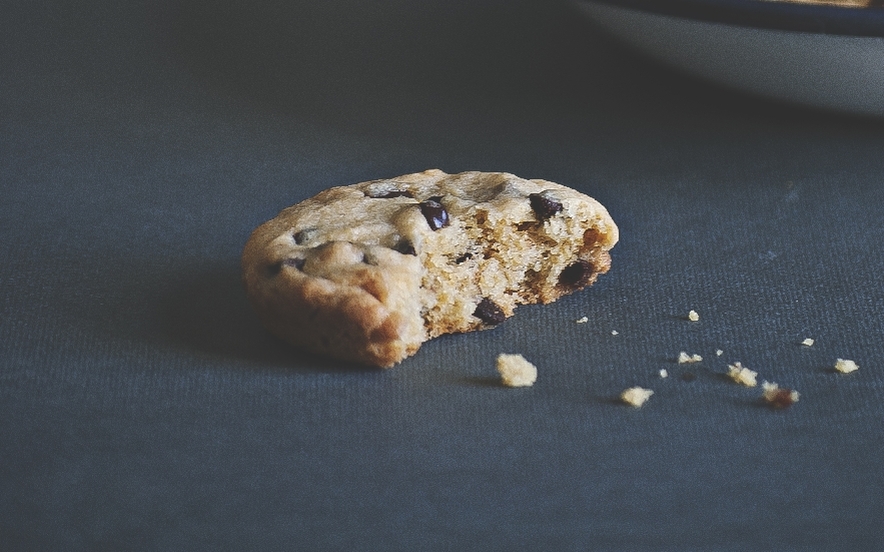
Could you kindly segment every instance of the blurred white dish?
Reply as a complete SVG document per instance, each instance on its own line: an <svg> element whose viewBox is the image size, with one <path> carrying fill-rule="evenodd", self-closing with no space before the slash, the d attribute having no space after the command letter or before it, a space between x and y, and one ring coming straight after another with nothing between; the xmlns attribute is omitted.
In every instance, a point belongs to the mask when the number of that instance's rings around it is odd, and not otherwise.
<svg viewBox="0 0 884 552"><path fill-rule="evenodd" d="M579 8L596 23L645 54L694 75L743 91L794 103L866 115L884 116L884 9L876 7L860 8L749 0L578 0Z"/></svg>

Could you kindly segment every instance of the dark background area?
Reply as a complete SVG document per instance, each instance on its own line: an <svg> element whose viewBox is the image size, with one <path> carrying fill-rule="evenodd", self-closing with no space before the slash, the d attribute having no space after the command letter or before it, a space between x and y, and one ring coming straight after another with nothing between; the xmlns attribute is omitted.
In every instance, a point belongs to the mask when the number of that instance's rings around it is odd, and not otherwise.
<svg viewBox="0 0 884 552"><path fill-rule="evenodd" d="M536 0L408 1L90 2L0 1L0 550L615 550L880 549L884 544L884 432L881 427L884 242L884 125L880 122L805 110L729 93L644 61L597 31L570 4ZM392 371L370 370L306 356L269 337L256 323L239 283L239 254L252 229L285 207L332 186L434 168L499 171L571 185L603 202L622 229L611 271L592 288L545 307L525 307L494 331L438 338ZM740 387L722 376L735 360L802 394L799 403L782 412L763 406L759 390ZM493 359L501 352L520 352L540 368L534 388L510 390L497 385ZM636 384L656 391L641 410L618 404L618 393ZM832 370L836 358L852 358L862 369L846 377ZM680 350L703 355L703 363L687 366L674 362ZM701 313L697 324L684 320L690 308Z"/></svg>

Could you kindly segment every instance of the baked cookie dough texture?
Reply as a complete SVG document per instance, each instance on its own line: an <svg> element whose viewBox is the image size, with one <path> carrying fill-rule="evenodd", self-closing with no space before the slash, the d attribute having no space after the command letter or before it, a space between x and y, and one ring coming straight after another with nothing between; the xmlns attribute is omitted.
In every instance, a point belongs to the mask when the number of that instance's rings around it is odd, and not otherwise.
<svg viewBox="0 0 884 552"><path fill-rule="evenodd" d="M333 358L389 368L416 352L424 342L439 335L490 328L506 320L520 304L548 303L593 283L610 265L609 251L618 240L618 230L605 208L595 200L568 187L542 180L528 180L506 173L465 172L458 174L431 171L331 188L285 210L253 231L241 257L247 294L263 324L276 335L298 347Z"/></svg>

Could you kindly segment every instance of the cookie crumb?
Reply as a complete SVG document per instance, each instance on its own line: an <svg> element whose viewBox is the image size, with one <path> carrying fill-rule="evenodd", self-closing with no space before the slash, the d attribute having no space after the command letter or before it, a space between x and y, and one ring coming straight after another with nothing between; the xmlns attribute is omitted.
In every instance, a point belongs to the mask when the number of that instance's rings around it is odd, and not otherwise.
<svg viewBox="0 0 884 552"><path fill-rule="evenodd" d="M650 397L654 392L654 391L636 386L625 390L621 393L620 397L623 402L637 408L642 406Z"/></svg>
<svg viewBox="0 0 884 552"><path fill-rule="evenodd" d="M588 322L588 318L586 315L575 321L578 324L584 324Z"/></svg>
<svg viewBox="0 0 884 552"><path fill-rule="evenodd" d="M720 349L717 349L715 353L717 357L718 356L722 356L724 351Z"/></svg>
<svg viewBox="0 0 884 552"><path fill-rule="evenodd" d="M736 362L733 364L728 366L728 376L737 383L750 387L755 387L757 384L757 372L751 370L742 366L740 362Z"/></svg>
<svg viewBox="0 0 884 552"><path fill-rule="evenodd" d="M834 367L836 371L845 374L853 372L858 370L859 366L853 361L839 358L836 362Z"/></svg>
<svg viewBox="0 0 884 552"><path fill-rule="evenodd" d="M616 330L612 330L611 333L612 336L616 336L619 335L619 332Z"/></svg>
<svg viewBox="0 0 884 552"><path fill-rule="evenodd" d="M659 370L659 377L662 378L667 378L668 376L668 372L666 369L663 369Z"/></svg>
<svg viewBox="0 0 884 552"><path fill-rule="evenodd" d="M695 322L699 320L699 314L694 310L690 310L687 316L688 320Z"/></svg>
<svg viewBox="0 0 884 552"><path fill-rule="evenodd" d="M702 361L702 357L698 354L689 355L689 354L683 351L679 353L677 360L678 364L695 363Z"/></svg>
<svg viewBox="0 0 884 552"><path fill-rule="evenodd" d="M497 358L497 369L501 377L502 382L505 386L512 387L526 387L531 386L535 383L537 376L537 368L520 354L500 354Z"/></svg>
<svg viewBox="0 0 884 552"><path fill-rule="evenodd" d="M805 338L801 343L801 345L808 347L810 347L814 345L814 339L810 338Z"/></svg>
<svg viewBox="0 0 884 552"><path fill-rule="evenodd" d="M765 381L762 383L763 395L763 399L771 406L775 408L786 408L799 401L800 394L797 391L786 388L781 388L775 383Z"/></svg>

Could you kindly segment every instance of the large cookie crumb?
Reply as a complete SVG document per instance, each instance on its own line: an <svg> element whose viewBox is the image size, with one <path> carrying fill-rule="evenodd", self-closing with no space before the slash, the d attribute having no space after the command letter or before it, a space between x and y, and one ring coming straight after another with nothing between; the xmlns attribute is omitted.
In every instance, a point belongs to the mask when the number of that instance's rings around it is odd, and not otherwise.
<svg viewBox="0 0 884 552"><path fill-rule="evenodd" d="M620 397L623 402L629 405L637 408L643 406L655 391L636 386L628 389L622 392Z"/></svg>
<svg viewBox="0 0 884 552"><path fill-rule="evenodd" d="M858 370L859 366L853 361L839 358L836 362L834 367L836 371L846 374L851 373Z"/></svg>
<svg viewBox="0 0 884 552"><path fill-rule="evenodd" d="M757 384L757 372L751 370L743 366L739 361L733 364L728 366L728 376L737 383L750 387L755 387Z"/></svg>
<svg viewBox="0 0 884 552"><path fill-rule="evenodd" d="M537 378L537 368L520 354L500 354L497 358L497 370L500 374L502 383L506 386L511 387L523 387L532 386L535 382Z"/></svg>

